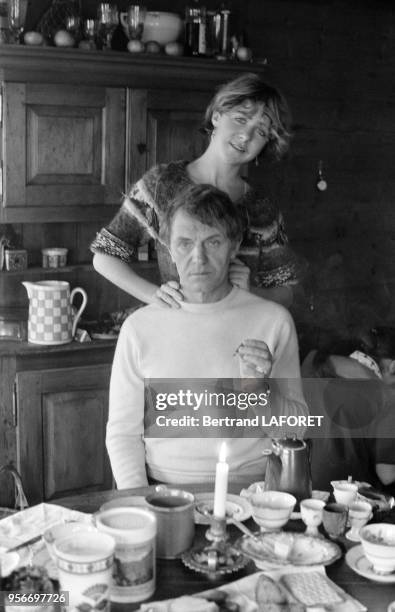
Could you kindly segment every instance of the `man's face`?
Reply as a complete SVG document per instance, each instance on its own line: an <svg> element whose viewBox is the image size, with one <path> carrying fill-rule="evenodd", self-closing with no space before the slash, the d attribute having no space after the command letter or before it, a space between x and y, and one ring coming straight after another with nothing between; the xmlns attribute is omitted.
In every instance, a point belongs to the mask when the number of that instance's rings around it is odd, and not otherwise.
<svg viewBox="0 0 395 612"><path fill-rule="evenodd" d="M174 216L171 230L170 245L171 256L177 268L183 293L189 301L198 302L212 302L220 300L229 292L230 286L228 278L228 271L231 258L235 256L238 245L232 243L221 226L212 226L205 225L187 213L179 209Z"/></svg>

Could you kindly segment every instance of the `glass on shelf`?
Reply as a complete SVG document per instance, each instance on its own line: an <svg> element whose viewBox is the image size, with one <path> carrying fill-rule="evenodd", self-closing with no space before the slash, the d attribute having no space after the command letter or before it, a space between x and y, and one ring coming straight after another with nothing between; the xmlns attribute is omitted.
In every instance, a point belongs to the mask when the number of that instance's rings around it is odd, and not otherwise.
<svg viewBox="0 0 395 612"><path fill-rule="evenodd" d="M103 2L98 4L97 17L97 36L100 46L104 50L111 49L111 43L114 32L119 22L117 5L105 2Z"/></svg>
<svg viewBox="0 0 395 612"><path fill-rule="evenodd" d="M141 40L143 33L144 27L144 23L146 15L147 10L145 6L138 4L134 4L129 6L126 13L121 13L120 16L121 22L124 29L128 36L129 40Z"/></svg>
<svg viewBox="0 0 395 612"><path fill-rule="evenodd" d="M84 20L83 25L83 38L80 44L83 48L92 49L96 49L97 23L96 19L89 18Z"/></svg>
<svg viewBox="0 0 395 612"><path fill-rule="evenodd" d="M13 40L16 44L20 44L21 40L21 36L24 30L27 10L28 0L8 0L8 19L9 29L12 35Z"/></svg>
<svg viewBox="0 0 395 612"><path fill-rule="evenodd" d="M77 15L72 15L65 18L65 25L66 29L72 36L77 44L81 40L82 34L82 30L81 17Z"/></svg>

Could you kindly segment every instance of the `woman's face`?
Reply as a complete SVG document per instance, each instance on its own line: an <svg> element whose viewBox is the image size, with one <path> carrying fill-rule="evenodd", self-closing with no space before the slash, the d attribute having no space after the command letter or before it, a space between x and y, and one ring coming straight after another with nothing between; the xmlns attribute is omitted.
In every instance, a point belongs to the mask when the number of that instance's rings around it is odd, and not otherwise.
<svg viewBox="0 0 395 612"><path fill-rule="evenodd" d="M218 148L218 152L223 153L228 161L240 164L248 163L258 155L266 145L270 138L271 120L263 104L259 104L248 100L242 104L222 113L216 110L213 114L212 121L215 131L211 142L214 147Z"/></svg>

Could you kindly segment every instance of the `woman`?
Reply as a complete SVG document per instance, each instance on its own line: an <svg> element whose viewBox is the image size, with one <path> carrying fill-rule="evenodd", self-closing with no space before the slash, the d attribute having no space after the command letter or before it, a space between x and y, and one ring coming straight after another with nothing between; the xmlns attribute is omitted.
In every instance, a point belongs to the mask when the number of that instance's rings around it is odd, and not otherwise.
<svg viewBox="0 0 395 612"><path fill-rule="evenodd" d="M270 200L251 187L241 174L243 166L267 152L279 159L288 148L290 136L289 129L290 116L284 99L274 88L267 86L256 74L245 74L222 86L213 98L206 111L204 127L210 136L208 147L200 157L192 161L179 161L159 165L149 170L131 189L114 219L98 233L91 246L94 256L93 263L96 270L113 283L143 302L178 307L183 297L179 289L177 273L171 261L165 241L160 233L164 211L178 194L192 183L210 184L226 192L239 207L245 219L246 235L239 257L234 259L230 271L231 284L250 290L250 272L254 292L287 305L292 302L292 286L297 281L295 256L288 247L281 214ZM151 238L155 238L162 284L160 288L139 276L129 265L135 258L138 247ZM248 265L243 264L243 254Z"/></svg>

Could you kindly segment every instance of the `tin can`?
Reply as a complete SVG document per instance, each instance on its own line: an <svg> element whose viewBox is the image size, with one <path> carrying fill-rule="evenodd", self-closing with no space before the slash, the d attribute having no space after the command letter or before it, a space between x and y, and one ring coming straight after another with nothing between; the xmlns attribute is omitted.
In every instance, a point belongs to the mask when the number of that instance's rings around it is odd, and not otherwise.
<svg viewBox="0 0 395 612"><path fill-rule="evenodd" d="M58 268L66 266L68 249L66 248L47 248L42 250L42 268Z"/></svg>
<svg viewBox="0 0 395 612"><path fill-rule="evenodd" d="M113 583L110 595L112 601L122 603L130 603L142 601L152 596L155 590L156 580L156 563L155 550L157 527L156 517L150 510L139 507L114 507L99 512L95 517L96 526L101 531L112 536L116 542L115 549Z"/></svg>
<svg viewBox="0 0 395 612"><path fill-rule="evenodd" d="M17 249L5 249L5 265L7 271L14 271L25 270L27 267L27 251L23 249L15 250Z"/></svg>

